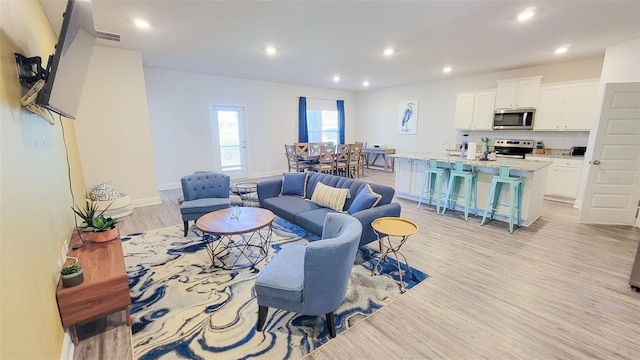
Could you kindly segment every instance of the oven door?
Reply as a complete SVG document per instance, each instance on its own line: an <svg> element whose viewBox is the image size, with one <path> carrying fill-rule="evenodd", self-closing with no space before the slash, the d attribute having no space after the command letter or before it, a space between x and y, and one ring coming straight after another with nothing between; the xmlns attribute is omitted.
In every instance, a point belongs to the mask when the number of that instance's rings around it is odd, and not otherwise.
<svg viewBox="0 0 640 360"><path fill-rule="evenodd" d="M533 121L535 110L533 109L526 109L528 110L506 111L496 111L494 115L493 128L498 130L507 129L533 129Z"/></svg>

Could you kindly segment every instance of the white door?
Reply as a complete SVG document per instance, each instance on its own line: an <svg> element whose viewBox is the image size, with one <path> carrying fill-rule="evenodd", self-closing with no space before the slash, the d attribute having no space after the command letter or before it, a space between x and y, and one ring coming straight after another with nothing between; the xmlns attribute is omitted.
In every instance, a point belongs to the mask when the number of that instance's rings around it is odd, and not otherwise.
<svg viewBox="0 0 640 360"><path fill-rule="evenodd" d="M213 144L214 159L217 159L220 171L227 174L233 179L245 178L248 177L247 162L247 145L245 133L245 114L244 107L238 106L233 106L211 105L210 110L210 114Z"/></svg>
<svg viewBox="0 0 640 360"><path fill-rule="evenodd" d="M587 223L614 224L633 225L640 196L640 83L607 83L592 156L589 162L588 174L580 220Z"/></svg>

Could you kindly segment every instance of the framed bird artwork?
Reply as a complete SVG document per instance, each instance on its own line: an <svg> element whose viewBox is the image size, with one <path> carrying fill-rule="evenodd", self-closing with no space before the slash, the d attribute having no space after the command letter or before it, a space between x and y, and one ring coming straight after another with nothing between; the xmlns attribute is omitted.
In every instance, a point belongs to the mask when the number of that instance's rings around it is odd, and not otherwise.
<svg viewBox="0 0 640 360"><path fill-rule="evenodd" d="M399 113L398 134L417 134L418 103L418 99L414 100L408 100L400 102Z"/></svg>

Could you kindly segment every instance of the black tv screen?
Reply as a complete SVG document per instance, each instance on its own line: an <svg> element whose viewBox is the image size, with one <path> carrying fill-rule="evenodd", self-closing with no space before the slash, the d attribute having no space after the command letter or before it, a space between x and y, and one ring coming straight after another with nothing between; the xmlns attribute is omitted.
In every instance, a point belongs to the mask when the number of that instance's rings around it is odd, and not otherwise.
<svg viewBox="0 0 640 360"><path fill-rule="evenodd" d="M49 60L47 67L48 73L44 86L39 93L36 99L36 103L66 117L75 119L95 41L95 32L91 2L84 0L68 0L55 52Z"/></svg>

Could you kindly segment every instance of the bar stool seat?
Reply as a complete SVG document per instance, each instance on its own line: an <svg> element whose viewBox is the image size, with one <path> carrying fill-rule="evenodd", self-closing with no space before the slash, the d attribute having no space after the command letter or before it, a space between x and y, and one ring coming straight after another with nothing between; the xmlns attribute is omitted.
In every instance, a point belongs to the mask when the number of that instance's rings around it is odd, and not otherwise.
<svg viewBox="0 0 640 360"><path fill-rule="evenodd" d="M477 217L477 173L472 164L467 164L471 167L469 171L465 171L465 161L456 161L453 165L450 174L446 197L447 203L442 213L445 214L447 207L454 211L459 195L459 189L462 181L464 181L464 209L465 221L468 221L468 216L471 202L473 202L474 213Z"/></svg>
<svg viewBox="0 0 640 360"><path fill-rule="evenodd" d="M437 159L429 159L427 162L427 166L425 169L421 189L418 205L418 209L422 205L424 194L428 191L428 204L431 205L434 193L436 193L436 214L440 213L440 207L443 200L442 193L443 182L448 183L449 169L437 168ZM443 208L446 207L446 200L443 205ZM427 190L427 183L429 184Z"/></svg>
<svg viewBox="0 0 640 360"><path fill-rule="evenodd" d="M514 219L518 226L521 226L521 210L523 194L523 180L520 176L516 177L511 176L510 172L515 170L521 173L521 169L505 165L500 165L498 174L493 177L489 194L487 200L481 225L484 225L486 218L493 219L495 212L499 205L504 205L509 207L509 230L512 234L514 230ZM499 204L500 197L503 184L509 185L509 204Z"/></svg>

